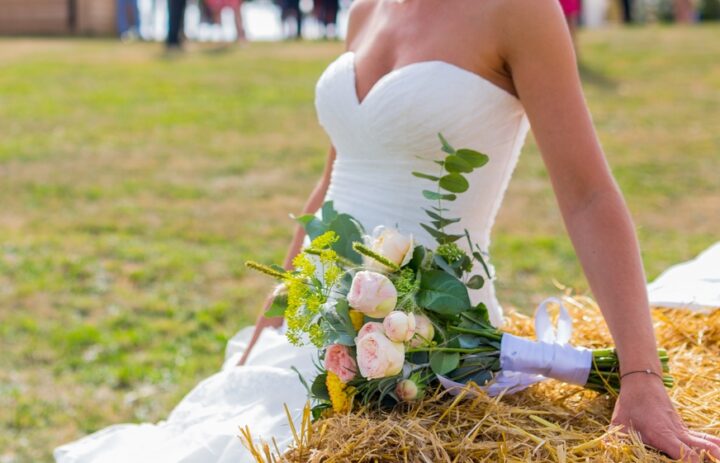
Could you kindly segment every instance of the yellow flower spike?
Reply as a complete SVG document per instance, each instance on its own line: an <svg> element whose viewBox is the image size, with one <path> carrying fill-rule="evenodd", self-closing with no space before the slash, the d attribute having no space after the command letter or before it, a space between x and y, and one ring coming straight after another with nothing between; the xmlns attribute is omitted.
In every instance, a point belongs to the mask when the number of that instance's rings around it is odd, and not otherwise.
<svg viewBox="0 0 720 463"><path fill-rule="evenodd" d="M364 314L361 312L354 309L350 309L349 314L352 324L356 331L358 331L362 328L364 319Z"/></svg>
<svg viewBox="0 0 720 463"><path fill-rule="evenodd" d="M346 386L337 375L330 371L327 372L326 384L334 413L342 413L348 411L349 402L347 394L345 390Z"/></svg>

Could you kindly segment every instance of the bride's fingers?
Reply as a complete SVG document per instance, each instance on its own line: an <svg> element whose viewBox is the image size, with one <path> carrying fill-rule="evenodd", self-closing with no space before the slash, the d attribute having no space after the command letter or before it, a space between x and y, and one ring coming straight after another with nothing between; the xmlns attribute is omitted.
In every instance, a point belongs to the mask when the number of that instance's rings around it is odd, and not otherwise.
<svg viewBox="0 0 720 463"><path fill-rule="evenodd" d="M703 450L708 454L717 459L720 459L720 447L714 443L704 438L698 437L692 433L687 432L684 436L681 436L681 439L684 443L698 451Z"/></svg>
<svg viewBox="0 0 720 463"><path fill-rule="evenodd" d="M713 443L714 444L719 447L720 447L720 438L707 433L700 432L692 430L689 430L690 434Z"/></svg>
<svg viewBox="0 0 720 463"><path fill-rule="evenodd" d="M659 443L647 442L646 443L667 454L672 459L681 461L685 463L701 463L702 461L698 453L689 446L673 435L669 440L665 440Z"/></svg>

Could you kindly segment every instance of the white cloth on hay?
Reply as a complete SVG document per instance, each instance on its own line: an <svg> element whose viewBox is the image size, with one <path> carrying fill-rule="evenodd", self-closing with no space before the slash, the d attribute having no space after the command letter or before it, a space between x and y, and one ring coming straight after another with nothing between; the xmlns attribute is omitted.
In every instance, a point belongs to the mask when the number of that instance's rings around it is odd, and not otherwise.
<svg viewBox="0 0 720 463"><path fill-rule="evenodd" d="M283 333L273 329L265 329L244 367L235 366L245 349L252 333L253 327L247 327L237 333L227 344L225 361L222 370L199 383L173 410L167 420L154 424L122 424L112 426L56 449L54 455L58 463L246 463L254 461L239 439L240 427L249 426L255 438L261 438L270 444L275 437L279 448L286 448L292 439L283 405L287 404L297 424L307 399L307 393L291 367L297 367L305 378L312 379L316 371L312 360L317 357L315 348L298 348L289 344Z"/></svg>
<svg viewBox="0 0 720 463"><path fill-rule="evenodd" d="M647 286L650 305L657 307L685 308L704 313L720 308L720 242L717 242L691 260L671 266Z"/></svg>

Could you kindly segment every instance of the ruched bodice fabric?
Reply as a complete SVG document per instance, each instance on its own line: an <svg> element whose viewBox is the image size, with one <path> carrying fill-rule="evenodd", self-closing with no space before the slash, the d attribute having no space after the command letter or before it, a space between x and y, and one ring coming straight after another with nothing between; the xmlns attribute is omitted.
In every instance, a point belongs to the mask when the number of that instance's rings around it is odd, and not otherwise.
<svg viewBox="0 0 720 463"><path fill-rule="evenodd" d="M428 220L423 210L433 204L422 197L422 190L433 186L429 181L412 176L410 172L438 173L439 166L431 161L443 158L438 133L442 133L455 148L471 148L489 155L489 163L468 175L470 188L455 201L446 204L448 217L462 217L461 222L448 226L448 232L469 231L473 239L486 251L489 247L491 229L516 163L529 127L523 107L517 98L479 75L444 61L423 61L403 66L381 77L360 102L356 91L355 54L349 51L342 54L327 67L316 84L315 104L319 122L328 134L337 154L326 199L334 201L337 210L351 214L360 221L369 233L376 225L394 226L406 233L412 233L420 243L433 247L434 240L419 224ZM488 304L494 323L500 324L501 309L494 295L494 287L490 284L472 296ZM465 247L465 240L457 242Z"/></svg>

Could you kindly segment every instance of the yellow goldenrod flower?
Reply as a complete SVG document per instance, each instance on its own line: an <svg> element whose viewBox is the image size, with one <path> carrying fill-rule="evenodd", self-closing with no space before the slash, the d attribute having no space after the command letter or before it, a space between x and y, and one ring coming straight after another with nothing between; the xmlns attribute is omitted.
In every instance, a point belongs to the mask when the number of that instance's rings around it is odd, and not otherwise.
<svg viewBox="0 0 720 463"><path fill-rule="evenodd" d="M349 412L352 405L352 396L354 395L355 389L351 387L347 387L345 383L343 383L337 375L329 371L327 372L326 385L334 412L339 413Z"/></svg>
<svg viewBox="0 0 720 463"><path fill-rule="evenodd" d="M311 242L310 247L314 249L324 249L329 247L336 242L339 238L334 231L328 231L317 237Z"/></svg>
<svg viewBox="0 0 720 463"><path fill-rule="evenodd" d="M356 331L358 331L362 328L364 319L364 314L361 312L354 309L350 309L349 314L352 324Z"/></svg>

